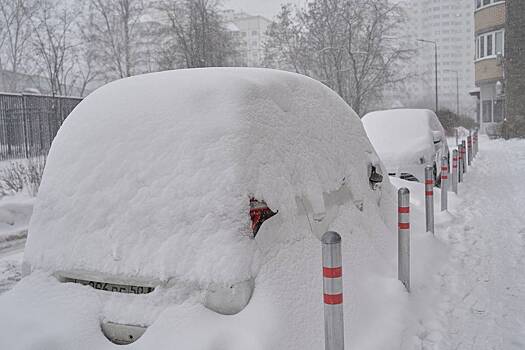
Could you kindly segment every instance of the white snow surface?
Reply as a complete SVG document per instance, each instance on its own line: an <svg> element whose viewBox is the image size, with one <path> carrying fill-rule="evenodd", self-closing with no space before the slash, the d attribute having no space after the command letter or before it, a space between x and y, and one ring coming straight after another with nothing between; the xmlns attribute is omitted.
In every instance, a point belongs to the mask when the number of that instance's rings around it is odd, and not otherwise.
<svg viewBox="0 0 525 350"><path fill-rule="evenodd" d="M525 290L525 226L523 172L525 168L525 141L488 140L487 136L480 136L480 152L459 188L459 195L449 194L449 211L439 212L440 190L435 188L436 236L424 232L424 185L395 178L389 179L397 187L408 187L411 192L411 293L407 294L396 280L395 235L385 228L375 210L358 211L352 203L343 207L330 227L343 235L343 262L346 348L363 350L392 349L406 350L453 349L464 350L523 349L525 345L525 303L523 297ZM322 304L319 242L311 234L281 246L259 272L254 296L245 310L235 316L220 316L206 309L194 298L179 303L172 294L158 318L141 339L128 347L132 349L318 349L323 348ZM37 272L25 278L14 289L0 296L0 349L118 349L102 336L99 325L110 305L108 294L75 284L61 284L46 274ZM159 296L167 291L156 291L150 297L130 296L123 303L122 309L132 310L141 305L154 307L166 301ZM271 219L263 226L258 241L280 225ZM298 223L297 231L309 231L308 223L304 220Z"/></svg>
<svg viewBox="0 0 525 350"><path fill-rule="evenodd" d="M420 164L420 158L425 157L426 162L432 161L434 152L434 140L432 131L439 131L444 139L445 139L445 133L434 112L424 109L394 109L388 110L371 112L365 115L362 120L364 126L367 134L375 149L388 169L414 164Z"/></svg>

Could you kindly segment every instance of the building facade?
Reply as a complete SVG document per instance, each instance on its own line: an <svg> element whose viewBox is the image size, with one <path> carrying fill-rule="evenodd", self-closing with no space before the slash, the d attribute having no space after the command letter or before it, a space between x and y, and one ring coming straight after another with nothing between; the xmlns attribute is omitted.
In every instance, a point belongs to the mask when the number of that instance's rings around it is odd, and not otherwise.
<svg viewBox="0 0 525 350"><path fill-rule="evenodd" d="M241 63L246 66L251 67L256 67L261 66L264 58L264 44L267 38L266 31L271 22L271 21L262 16L257 15L255 16L250 15L243 12L234 12L232 9L225 12L225 19L229 22L228 29L236 35L240 46L239 49Z"/></svg>
<svg viewBox="0 0 525 350"><path fill-rule="evenodd" d="M486 132L488 128L498 123L502 122L505 117L505 90L506 86L504 64L506 53L506 32L505 27L507 15L505 1L499 0L476 0L474 13L475 31L475 58L474 62L475 72L475 84L477 88L472 94L479 98L477 102L478 108L478 119L482 132Z"/></svg>
<svg viewBox="0 0 525 350"><path fill-rule="evenodd" d="M406 0L404 4L408 15L407 32L413 47L416 52L416 56L409 69L413 76L406 92L409 99L407 106L435 109L435 46L427 41L435 42L437 46L438 90L439 109L448 109L471 117L475 117L475 99L469 93L474 87L474 68L472 62L474 51L474 46L472 38L474 33L474 22L472 16L474 5L473 0ZM417 41L422 39L428 42Z"/></svg>
<svg viewBox="0 0 525 350"><path fill-rule="evenodd" d="M506 109L507 115L510 119L517 118L525 119L525 1L521 0L507 0L506 3L505 44L505 57L504 61L505 83ZM524 131L518 131L519 136L525 136L520 134Z"/></svg>

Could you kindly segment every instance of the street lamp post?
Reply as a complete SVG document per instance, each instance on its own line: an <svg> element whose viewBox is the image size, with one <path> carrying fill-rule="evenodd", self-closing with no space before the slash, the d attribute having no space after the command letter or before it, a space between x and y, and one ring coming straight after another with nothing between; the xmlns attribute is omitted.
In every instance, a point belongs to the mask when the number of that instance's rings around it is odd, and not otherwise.
<svg viewBox="0 0 525 350"><path fill-rule="evenodd" d="M456 74L456 93L457 113L456 111L458 118L459 116L460 111L459 102L459 72L456 70L446 69L445 72L452 72Z"/></svg>
<svg viewBox="0 0 525 350"><path fill-rule="evenodd" d="M417 41L421 42L434 44L435 48L435 101L436 107L435 105L436 114L438 111L438 58L437 47L437 43L438 42L429 40L421 39L417 39Z"/></svg>

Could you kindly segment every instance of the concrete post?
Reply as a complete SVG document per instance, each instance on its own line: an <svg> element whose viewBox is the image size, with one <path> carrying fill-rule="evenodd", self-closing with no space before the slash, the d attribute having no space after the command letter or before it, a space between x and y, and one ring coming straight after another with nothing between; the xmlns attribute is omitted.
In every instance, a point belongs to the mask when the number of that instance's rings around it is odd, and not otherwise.
<svg viewBox="0 0 525 350"><path fill-rule="evenodd" d="M426 232L430 232L434 233L434 208L433 189L434 183L433 166L427 165L425 168L425 198L426 220Z"/></svg>
<svg viewBox="0 0 525 350"><path fill-rule="evenodd" d="M449 179L448 158L449 157L444 156L442 157L441 166L441 211L446 211L448 207L448 195Z"/></svg>
<svg viewBox="0 0 525 350"><path fill-rule="evenodd" d="M406 188L400 188L398 191L398 278L403 284L408 292L410 292L410 222L409 218L410 208L410 191Z"/></svg>
<svg viewBox="0 0 525 350"><path fill-rule="evenodd" d="M453 150L452 165L452 191L456 194L458 194L458 152L457 150Z"/></svg>
<svg viewBox="0 0 525 350"><path fill-rule="evenodd" d="M325 336L325 350L344 350L344 330L343 307L342 266L341 237L338 233L331 231L327 231L322 237L323 282L324 304Z"/></svg>

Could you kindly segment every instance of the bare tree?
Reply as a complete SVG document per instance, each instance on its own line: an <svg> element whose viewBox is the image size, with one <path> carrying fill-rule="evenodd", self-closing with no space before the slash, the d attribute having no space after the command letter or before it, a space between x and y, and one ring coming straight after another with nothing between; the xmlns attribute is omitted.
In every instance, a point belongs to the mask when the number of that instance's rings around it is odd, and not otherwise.
<svg viewBox="0 0 525 350"><path fill-rule="evenodd" d="M162 0L156 5L169 21L164 43L166 48L162 51L161 58L166 68L177 68L182 67L186 68L216 66L226 66L234 64L237 56L236 47L236 41L232 34L226 29L225 24L220 14L220 2L215 0Z"/></svg>
<svg viewBox="0 0 525 350"><path fill-rule="evenodd" d="M42 0L38 9L31 18L33 31L32 42L34 49L34 59L40 74L44 76L49 83L51 93L54 95L68 95L72 94L78 76L76 54L76 48L79 42L75 40L74 26L78 11L67 6L67 3L54 0Z"/></svg>
<svg viewBox="0 0 525 350"><path fill-rule="evenodd" d="M128 77L136 73L139 53L138 48L140 43L141 37L147 29L142 21L146 8L144 0L90 0L88 9L90 25L93 29L92 38L95 49L97 60L101 65L101 69L106 75L107 80L118 78Z"/></svg>
<svg viewBox="0 0 525 350"><path fill-rule="evenodd" d="M35 3L29 0L0 0L0 28L1 32L0 43L0 67L2 70L6 69L12 73L8 75L4 74L4 79L10 91L18 91L18 80L15 75L28 67L22 67L27 63L27 59L31 33L30 18L36 6Z"/></svg>
<svg viewBox="0 0 525 350"><path fill-rule="evenodd" d="M267 65L279 68L290 69L313 77L320 80L340 94L353 108L359 114L365 112L373 101L380 100L385 87L403 81L406 77L400 73L399 65L413 54L412 50L404 47L403 42L395 37L406 17L400 7L389 0L316 0L308 3L307 8L296 8L293 12L289 6L284 6L277 18L277 22L270 26L268 33L270 38L265 47Z"/></svg>

